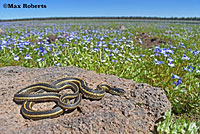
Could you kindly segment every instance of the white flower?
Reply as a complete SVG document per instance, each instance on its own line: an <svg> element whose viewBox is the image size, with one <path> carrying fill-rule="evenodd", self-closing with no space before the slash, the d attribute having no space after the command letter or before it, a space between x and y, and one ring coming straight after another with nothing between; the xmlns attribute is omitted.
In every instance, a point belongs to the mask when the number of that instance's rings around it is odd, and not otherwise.
<svg viewBox="0 0 200 134"><path fill-rule="evenodd" d="M27 60L28 59L32 59L30 55L27 55L23 58Z"/></svg>
<svg viewBox="0 0 200 134"><path fill-rule="evenodd" d="M122 53L118 54L118 56L123 57L125 57L121 54Z"/></svg>
<svg viewBox="0 0 200 134"><path fill-rule="evenodd" d="M196 69L196 73L200 73L200 70Z"/></svg>
<svg viewBox="0 0 200 134"><path fill-rule="evenodd" d="M142 41L139 37L139 43L142 44L144 43Z"/></svg>
<svg viewBox="0 0 200 134"><path fill-rule="evenodd" d="M62 64L60 63L56 63L56 66L60 66Z"/></svg>
<svg viewBox="0 0 200 134"><path fill-rule="evenodd" d="M122 37L123 40L126 40L126 37Z"/></svg>
<svg viewBox="0 0 200 134"><path fill-rule="evenodd" d="M18 61L19 59L19 57L15 55L14 60Z"/></svg>
<svg viewBox="0 0 200 134"><path fill-rule="evenodd" d="M190 58L185 55L183 55L182 60L190 60Z"/></svg>
<svg viewBox="0 0 200 134"><path fill-rule="evenodd" d="M174 64L170 62L170 63L167 64L171 67L174 67L175 65Z"/></svg>
<svg viewBox="0 0 200 134"><path fill-rule="evenodd" d="M174 61L171 57L167 59L169 62L173 62Z"/></svg>
<svg viewBox="0 0 200 134"><path fill-rule="evenodd" d="M35 60L38 62L43 60L43 58L41 58L39 59Z"/></svg>

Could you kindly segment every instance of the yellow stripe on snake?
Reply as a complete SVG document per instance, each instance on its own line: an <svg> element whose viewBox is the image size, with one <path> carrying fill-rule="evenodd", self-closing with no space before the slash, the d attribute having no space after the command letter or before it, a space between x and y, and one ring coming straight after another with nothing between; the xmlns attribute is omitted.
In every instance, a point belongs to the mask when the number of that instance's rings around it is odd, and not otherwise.
<svg viewBox="0 0 200 134"><path fill-rule="evenodd" d="M51 118L56 117L62 114L65 110L66 109L71 110L77 108L79 105L83 95L85 98L94 99L100 99L104 96L106 92L108 92L114 95L122 95L125 93L124 89L118 88L114 88L106 84L103 84L97 85L97 89L92 89L88 87L86 82L83 80L79 78L75 77L65 77L57 80L50 84L44 83L40 83L34 84L24 88L17 92L14 96L14 101L18 103L23 103L22 107L21 108L21 113L27 118L32 119L36 119ZM50 110L41 111L37 111L32 108L36 101L37 102L44 102L47 101L52 101L56 102L57 106ZM59 92L64 89L70 89L74 92L73 93L67 94L63 94L59 93ZM75 99L73 103L69 103L71 99Z"/></svg>

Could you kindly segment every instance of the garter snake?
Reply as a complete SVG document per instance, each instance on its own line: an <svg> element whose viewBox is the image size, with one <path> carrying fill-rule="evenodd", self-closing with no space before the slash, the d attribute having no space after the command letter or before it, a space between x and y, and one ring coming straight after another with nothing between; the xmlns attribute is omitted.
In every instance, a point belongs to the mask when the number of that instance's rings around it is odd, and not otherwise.
<svg viewBox="0 0 200 134"><path fill-rule="evenodd" d="M101 84L97 85L97 89L92 89L88 87L86 82L82 79L75 77L64 77L55 81L50 84L46 83L41 83L33 84L22 89L17 92L14 96L14 101L20 103L18 102L23 102L22 108L21 109L21 113L27 118L32 119L36 119L49 118L56 117L62 114L65 110L65 109L70 110L77 108L79 105L83 95L85 98L94 99L100 99L104 96L106 92L108 92L114 95L122 95L126 92L123 89L119 88L114 88L106 84ZM52 101L56 102L57 105L53 109L44 111L37 111L32 108L35 103L39 102L43 102L46 101ZM67 94L63 94L59 93L60 91L65 89L70 89L74 92L73 93ZM71 99L75 99L73 103L69 103Z"/></svg>

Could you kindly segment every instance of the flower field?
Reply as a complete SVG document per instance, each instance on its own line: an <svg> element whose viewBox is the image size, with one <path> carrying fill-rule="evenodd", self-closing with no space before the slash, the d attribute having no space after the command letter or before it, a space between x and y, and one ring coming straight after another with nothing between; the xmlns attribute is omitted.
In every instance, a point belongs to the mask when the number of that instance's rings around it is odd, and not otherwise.
<svg viewBox="0 0 200 134"><path fill-rule="evenodd" d="M0 67L7 66L39 67L60 66L75 66L89 70L93 70L99 73L112 74L124 78L131 79L137 82L150 84L150 85L163 88L172 105L172 113L166 113L165 120L159 123L158 130L159 133L196 133L200 127L200 52L200 25L188 24L170 23L120 22L64 22L66 21L54 22L50 21L44 22L34 21L36 22L0 22L0 28L3 32L0 35ZM125 28L120 27L123 25Z"/></svg>

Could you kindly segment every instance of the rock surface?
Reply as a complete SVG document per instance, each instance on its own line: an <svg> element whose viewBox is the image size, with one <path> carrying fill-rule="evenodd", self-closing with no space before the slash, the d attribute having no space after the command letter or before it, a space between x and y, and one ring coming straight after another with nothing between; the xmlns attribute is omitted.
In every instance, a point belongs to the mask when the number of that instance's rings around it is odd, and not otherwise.
<svg viewBox="0 0 200 134"><path fill-rule="evenodd" d="M0 68L0 133L16 133L23 134L32 133L39 134L47 133L52 134L56 133L77 134L125 134L130 133L132 134L155 133L155 123L162 115L165 111L171 108L171 105L161 88L152 87L146 84L141 83L137 83L131 80L123 79L112 75L98 74L92 71L89 71L75 67L70 66L66 67L33 68L31 69L20 67L14 67L12 66ZM95 88L99 83L106 83L126 90L126 94L120 97L111 95L107 93L101 100L93 101L87 99L83 99L79 107L73 111L52 119L35 120L24 119L20 113L21 105L17 105L13 100L14 94L19 90L34 83L41 82L52 82L62 76L74 76L82 78L87 82L89 87ZM52 109L53 105L45 105Z"/></svg>

